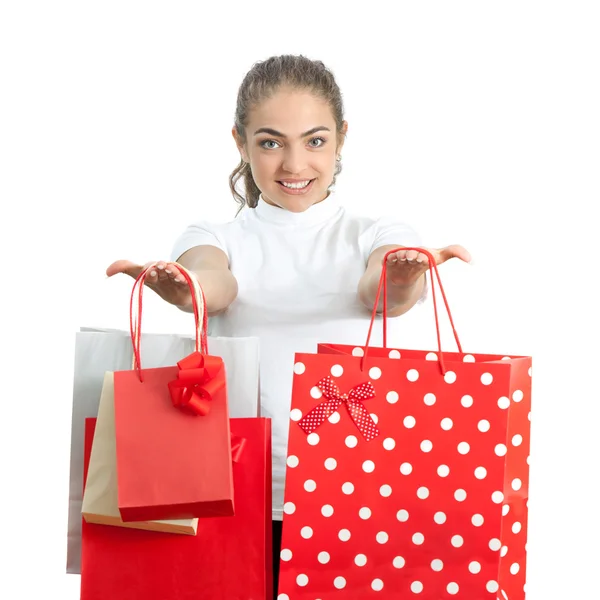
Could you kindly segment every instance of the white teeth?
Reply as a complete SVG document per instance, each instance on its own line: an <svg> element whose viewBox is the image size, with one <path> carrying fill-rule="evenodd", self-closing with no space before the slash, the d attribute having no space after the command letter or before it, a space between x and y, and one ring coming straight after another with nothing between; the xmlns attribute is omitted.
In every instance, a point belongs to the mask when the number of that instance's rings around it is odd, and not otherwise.
<svg viewBox="0 0 600 600"><path fill-rule="evenodd" d="M310 180L303 181L305 182L292 183L280 182L286 187L292 189L301 189L306 187L310 182Z"/></svg>

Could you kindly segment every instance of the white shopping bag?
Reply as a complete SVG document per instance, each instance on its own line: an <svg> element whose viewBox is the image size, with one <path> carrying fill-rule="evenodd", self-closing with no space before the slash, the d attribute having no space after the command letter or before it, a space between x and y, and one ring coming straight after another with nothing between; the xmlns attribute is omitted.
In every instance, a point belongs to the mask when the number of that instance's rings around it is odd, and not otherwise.
<svg viewBox="0 0 600 600"><path fill-rule="evenodd" d="M133 354L129 331L104 329L83 328L76 333L75 350L72 420L67 558L66 573L80 574L83 480L84 423L86 417L97 417L101 393L106 372L131 369ZM259 416L259 338L240 338L208 337L208 347L211 354L222 357L225 365L230 417L235 418L254 417ZM195 338L189 335L159 334L142 334L142 362L146 368L151 368L174 365L195 350Z"/></svg>

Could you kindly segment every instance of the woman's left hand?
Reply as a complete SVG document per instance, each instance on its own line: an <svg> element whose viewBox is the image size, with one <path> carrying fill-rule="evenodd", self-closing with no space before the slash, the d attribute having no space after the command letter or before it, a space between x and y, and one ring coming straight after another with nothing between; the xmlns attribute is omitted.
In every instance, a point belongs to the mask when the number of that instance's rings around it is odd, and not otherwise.
<svg viewBox="0 0 600 600"><path fill-rule="evenodd" d="M426 254L412 250L399 250L387 256L387 279L390 284L403 287L407 287L415 284L419 277L429 269L429 260ZM435 264L440 265L452 258L457 258L467 263L471 262L471 256L465 248L459 245L451 245L446 247L438 249L425 248L434 258Z"/></svg>

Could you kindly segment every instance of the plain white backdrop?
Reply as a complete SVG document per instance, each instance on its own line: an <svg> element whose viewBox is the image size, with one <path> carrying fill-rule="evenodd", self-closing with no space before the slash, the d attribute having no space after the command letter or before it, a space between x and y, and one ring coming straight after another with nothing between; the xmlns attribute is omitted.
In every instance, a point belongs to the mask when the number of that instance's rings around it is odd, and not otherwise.
<svg viewBox="0 0 600 600"><path fill-rule="evenodd" d="M298 53L324 61L334 72L343 92L349 128L337 190L348 207L368 215L395 214L414 226L432 248L460 242L473 253L474 265L446 263L440 270L465 351L530 354L534 361L528 583L529 600L597 598L600 530L597 493L600 487L598 265L596 206L600 200L600 20L595 2L313 2L196 3L189 2L16 2L0 7L0 176L2 272L1 327L3 358L0 427L1 460L0 597L12 600L53 597L69 600L79 598L79 577L65 574L69 452L74 332L81 326L128 327L129 278L105 279L104 269L117 258L147 261L168 257L174 239L190 221L203 218L219 221L234 218L236 206L228 190L228 176L239 158L230 134L238 85L252 64L273 54ZM147 292L144 331L191 332L191 319ZM435 348L431 301L405 316L406 347Z"/></svg>

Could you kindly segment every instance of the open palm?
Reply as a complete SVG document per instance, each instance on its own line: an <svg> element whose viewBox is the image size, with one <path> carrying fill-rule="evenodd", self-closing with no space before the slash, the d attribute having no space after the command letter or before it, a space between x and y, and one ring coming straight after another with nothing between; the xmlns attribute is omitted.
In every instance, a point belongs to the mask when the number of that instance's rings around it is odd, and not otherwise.
<svg viewBox="0 0 600 600"><path fill-rule="evenodd" d="M188 285L184 277L178 267L177 263L162 261L153 261L142 265L136 264L127 260L119 260L112 263L107 269L106 274L110 277L120 273L124 273L135 279L139 276L142 271L152 264L156 265L147 275L145 279L145 285L157 293L161 298L170 303L177 306L187 306L191 304L191 293Z"/></svg>
<svg viewBox="0 0 600 600"><path fill-rule="evenodd" d="M429 259L427 255L421 252L414 250L400 250L387 256L387 274L388 282L394 285L401 286L409 286L415 284L419 277L429 269ZM433 256L436 265L440 265L452 258L458 258L467 263L471 261L471 257L468 251L463 247L459 245L452 245L438 249L424 248Z"/></svg>

